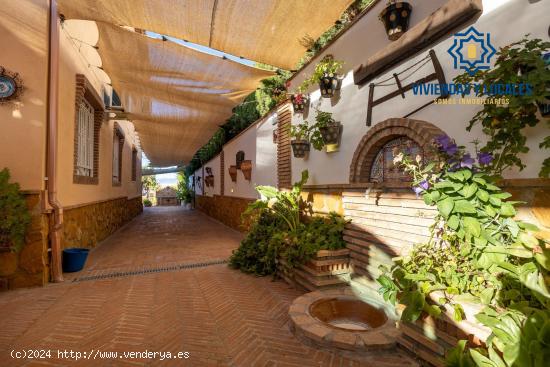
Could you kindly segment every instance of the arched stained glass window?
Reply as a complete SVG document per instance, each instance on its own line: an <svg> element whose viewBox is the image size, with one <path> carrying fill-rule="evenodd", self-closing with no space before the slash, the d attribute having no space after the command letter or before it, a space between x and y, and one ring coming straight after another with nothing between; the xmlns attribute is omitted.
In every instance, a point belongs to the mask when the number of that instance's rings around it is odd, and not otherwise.
<svg viewBox="0 0 550 367"><path fill-rule="evenodd" d="M423 152L419 145L411 139L406 137L400 137L391 140L385 144L383 146L376 155L372 164L370 174L370 182L380 183L381 182L407 182L411 180L410 176L406 174L398 167L393 164L394 153L403 152L414 157L420 154L423 158Z"/></svg>

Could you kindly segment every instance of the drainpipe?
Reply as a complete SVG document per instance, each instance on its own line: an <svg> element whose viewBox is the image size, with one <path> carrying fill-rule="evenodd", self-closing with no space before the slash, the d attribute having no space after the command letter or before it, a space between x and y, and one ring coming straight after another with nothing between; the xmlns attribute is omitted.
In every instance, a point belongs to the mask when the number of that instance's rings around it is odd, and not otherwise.
<svg viewBox="0 0 550 367"><path fill-rule="evenodd" d="M61 240L63 224L63 210L57 198L57 177L56 173L57 159L58 102L59 37L59 30L56 0L49 0L49 48L48 94L47 142L46 163L47 176L46 181L48 201L53 210L54 218L53 228L50 229L51 263L51 277L53 282L63 282L63 276L61 266Z"/></svg>

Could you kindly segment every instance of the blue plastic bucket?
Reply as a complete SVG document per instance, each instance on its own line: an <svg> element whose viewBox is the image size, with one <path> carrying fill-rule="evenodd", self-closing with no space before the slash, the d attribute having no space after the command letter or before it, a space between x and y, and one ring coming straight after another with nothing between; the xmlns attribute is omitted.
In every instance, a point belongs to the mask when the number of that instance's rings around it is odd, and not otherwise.
<svg viewBox="0 0 550 367"><path fill-rule="evenodd" d="M86 261L88 255L89 249L85 248L69 248L63 250L63 255L62 262L63 272L76 272L82 270Z"/></svg>

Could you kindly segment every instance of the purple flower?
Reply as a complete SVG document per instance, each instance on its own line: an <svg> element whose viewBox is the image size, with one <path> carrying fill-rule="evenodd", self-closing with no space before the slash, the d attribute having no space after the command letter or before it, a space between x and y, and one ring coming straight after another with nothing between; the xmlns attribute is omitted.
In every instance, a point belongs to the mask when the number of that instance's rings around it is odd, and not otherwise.
<svg viewBox="0 0 550 367"><path fill-rule="evenodd" d="M413 187L413 190L418 198L419 195L423 190L424 189L418 186L414 186L416 187Z"/></svg>
<svg viewBox="0 0 550 367"><path fill-rule="evenodd" d="M475 162L475 161L471 156L470 154L465 154L463 157L461 162L460 163L460 167L464 168L465 167L470 168L470 170Z"/></svg>
<svg viewBox="0 0 550 367"><path fill-rule="evenodd" d="M435 139L437 143L442 149L446 149L451 143L451 140L449 136L445 135L440 135L435 138Z"/></svg>
<svg viewBox="0 0 550 367"><path fill-rule="evenodd" d="M419 187L423 189L424 190L428 190L430 185L429 186L429 182L426 180L424 180L419 183Z"/></svg>
<svg viewBox="0 0 550 367"><path fill-rule="evenodd" d="M482 152L478 153L478 160L480 165L488 165L492 162L494 158L490 153L489 153Z"/></svg>
<svg viewBox="0 0 550 367"><path fill-rule="evenodd" d="M449 155L453 155L457 153L458 151L458 146L455 144L453 143L445 148L444 149L445 153Z"/></svg>
<svg viewBox="0 0 550 367"><path fill-rule="evenodd" d="M429 187L429 182L426 180L424 180L420 182L418 186L413 187L413 191L414 191L417 197L424 191L428 189Z"/></svg>

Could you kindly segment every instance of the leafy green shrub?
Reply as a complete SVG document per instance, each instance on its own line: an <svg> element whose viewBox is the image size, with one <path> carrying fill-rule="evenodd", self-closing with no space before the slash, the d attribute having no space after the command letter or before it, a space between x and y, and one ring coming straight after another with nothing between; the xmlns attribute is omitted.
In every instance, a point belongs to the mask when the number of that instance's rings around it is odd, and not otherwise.
<svg viewBox="0 0 550 367"><path fill-rule="evenodd" d="M284 221L268 211L263 211L259 215L256 221L252 223L246 236L241 243L238 249L234 251L230 259L229 265L246 273L251 273L262 276L276 273L278 246L278 240L274 238L277 234L281 232L285 226Z"/></svg>
<svg viewBox="0 0 550 367"><path fill-rule="evenodd" d="M284 259L287 265L291 268L301 265L312 259L319 250L338 250L346 247L346 243L343 239L343 231L347 221L336 213L332 212L326 217L320 216L311 217L307 222L303 223L294 232L281 232L282 237L280 240L287 246L280 246L281 250L280 257Z"/></svg>
<svg viewBox="0 0 550 367"><path fill-rule="evenodd" d="M9 183L10 175L8 168L4 168L0 173L0 246L8 246L12 251L16 252L20 250L24 244L26 232L31 221L31 217L24 197L20 191L18 183Z"/></svg>
<svg viewBox="0 0 550 367"><path fill-rule="evenodd" d="M472 76L467 72L456 77L454 81L458 83L467 84L479 83L488 88L478 88L475 95L479 97L504 98L510 101L505 104L497 104L485 103L483 107L471 120L467 129L469 131L477 124L481 125L483 133L487 135L487 144L480 150L494 155L495 159L492 163L492 169L499 174L511 167L516 167L522 170L525 166L520 157L520 153L527 153L530 147L526 146L528 129L539 124L539 119L537 103L543 103L548 94L548 87L550 83L550 70L542 59L543 53L550 51L550 42L544 42L539 39L531 39L526 38L499 49L494 67L488 70L480 70ZM496 93L488 87L493 84L504 83L513 83L523 86L529 86L531 93L521 91L512 95L504 95L504 91ZM543 166L539 174L541 178L550 176L550 157L543 162ZM550 148L550 136L546 136L539 146L542 150ZM550 128L550 119L545 118L546 125Z"/></svg>
<svg viewBox="0 0 550 367"><path fill-rule="evenodd" d="M301 190L308 177L308 171L303 171L301 181L295 183L291 191L280 191L273 187L265 186L257 187L258 192L262 195L262 199L258 200L250 205L243 215L251 224L249 231L238 249L233 252L230 261L230 265L243 271L260 275L275 274L280 259L284 259L288 267L292 268L308 261L320 250L334 250L344 248L343 231L346 221L336 213L330 213L327 217L317 216L310 216L312 210L301 198Z"/></svg>
<svg viewBox="0 0 550 367"><path fill-rule="evenodd" d="M396 258L391 270L383 268L384 274L377 280L381 285L380 291L385 300L394 304L398 301L406 306L401 316L403 321L415 321L425 312L437 318L447 304L453 308L456 322L464 318L463 302L472 302L487 305L475 318L493 331L487 342L488 349L470 349L465 357L466 344L460 344L448 358L457 366L472 362L480 366L536 366L539 350L548 349L550 325L550 295L548 288L550 277L550 250L547 244L532 234L537 228L531 224L513 219L517 202L507 200L512 196L498 187L494 178L485 173L494 158L488 153L480 152L476 161L446 135L436 139L440 155L438 160L425 164L420 156L410 157L402 152L395 156L394 162L411 175L415 192L423 197L426 204L437 208L437 214L431 227L431 236L427 243L415 246L408 256ZM525 349L519 348L527 339L531 345ZM528 325L533 318L544 321Z"/></svg>
<svg viewBox="0 0 550 367"><path fill-rule="evenodd" d="M146 207L151 207L152 205L152 201L148 199L143 199L143 205Z"/></svg>
<svg viewBox="0 0 550 367"><path fill-rule="evenodd" d="M194 194L193 190L189 188L189 176L184 172L178 172L177 177L178 182L177 183L176 197L182 202L187 203L191 203Z"/></svg>

